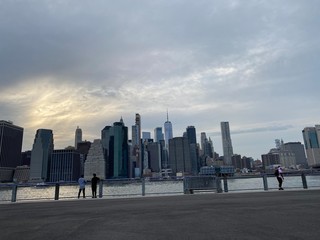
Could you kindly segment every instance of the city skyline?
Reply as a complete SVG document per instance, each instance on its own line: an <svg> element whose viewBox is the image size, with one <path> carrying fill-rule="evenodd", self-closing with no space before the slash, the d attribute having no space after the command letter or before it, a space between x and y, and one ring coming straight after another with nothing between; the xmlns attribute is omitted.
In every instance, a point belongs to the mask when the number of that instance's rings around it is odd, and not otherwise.
<svg viewBox="0 0 320 240"><path fill-rule="evenodd" d="M272 143L271 146L266 152L262 153L257 157L252 156L248 153L233 152L232 154L240 154L240 155L253 158L254 160L258 159L261 160L261 155L268 153L271 150L278 147L276 143L281 140L278 138L274 138ZM63 146L61 144L57 143L54 137L55 136L54 131L55 130L49 129L46 130L52 130L54 143L54 149L65 149L70 147L76 147L75 145L71 144ZM223 147L223 140L221 132L219 136L221 148L221 151L216 151L216 147L213 143L214 152L218 153L220 156L224 156ZM133 141L132 136L132 132L135 128L135 125L131 126L133 128L132 129L126 124L125 123L122 117L121 117L120 121L123 121L124 126L128 127L129 131L128 132L128 140L129 140ZM183 133L181 135L171 137L174 138L187 137L187 130L193 127L196 131L196 127L192 126L187 126ZM73 141L74 142L77 137L78 132L81 131L81 135L83 131L81 127L82 126L77 126L74 132ZM203 133L207 134L206 132L196 133L197 137L196 140L198 145L201 147L201 136ZM221 122L220 125L220 131L222 130L222 124L227 124L230 132L230 134L229 139L230 137L233 142L232 138L233 139L232 131L230 131L229 122ZM91 140L89 139L85 139L85 138L81 141L88 141L92 143L96 140L101 140L101 136ZM304 140L300 141L285 141L282 138L281 141L288 143L292 142L293 143L299 142L304 145ZM154 132L149 132L143 131L146 133L150 133L151 137L154 141ZM112 125L115 123L119 122L119 121L115 121L114 123L110 123L104 127L108 127L108 125ZM32 150L32 146L31 149L23 149L23 151L27 151ZM35 136L36 138L38 130L44 130L39 128L36 132ZM100 134L102 133L101 132L105 130L101 128ZM305 128L314 128L311 126L307 127ZM139 117L141 119L140 115L136 113ZM161 132L164 134L164 131ZM141 140L143 140L142 138L141 136ZM166 123L168 122L167 120ZM301 132L303 135L302 131Z"/></svg>
<svg viewBox="0 0 320 240"><path fill-rule="evenodd" d="M320 21L317 10L320 6L320 2L291 0L278 1L272 0L259 1L213 0L182 2L177 0L152 2L144 0L137 3L128 0L83 2L72 0L55 2L46 0L39 2L26 0L22 2L6 1L1 2L0 27L3 37L0 43L0 119L6 120L24 128L23 150L31 150L37 129L52 129L57 150L74 144L74 131L78 125L83 131L83 140L92 141L99 138L104 127L118 121L122 116L127 127L135 125L135 113L141 114L141 131L153 132L156 127L163 127L168 109L174 137L181 137L187 126L196 126L198 144L201 132L206 132L207 137L211 139L216 152L223 154L219 122L229 121L234 153L258 159L274 147L274 139L282 139L286 142L303 142L302 129L319 124L320 114L314 104L319 101L318 90L320 86L318 60L320 53L318 28Z"/></svg>

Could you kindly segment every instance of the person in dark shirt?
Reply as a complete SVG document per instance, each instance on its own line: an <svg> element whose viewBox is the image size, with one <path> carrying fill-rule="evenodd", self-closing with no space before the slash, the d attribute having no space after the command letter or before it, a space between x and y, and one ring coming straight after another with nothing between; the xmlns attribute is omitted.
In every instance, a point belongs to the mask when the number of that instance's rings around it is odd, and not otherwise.
<svg viewBox="0 0 320 240"><path fill-rule="evenodd" d="M94 172L93 177L91 180L92 197L93 198L97 198L97 184L100 180L96 175Z"/></svg>
<svg viewBox="0 0 320 240"><path fill-rule="evenodd" d="M284 179L283 172L280 166L278 166L275 171L275 175L278 181L279 185L279 190L284 190L282 187L282 186Z"/></svg>

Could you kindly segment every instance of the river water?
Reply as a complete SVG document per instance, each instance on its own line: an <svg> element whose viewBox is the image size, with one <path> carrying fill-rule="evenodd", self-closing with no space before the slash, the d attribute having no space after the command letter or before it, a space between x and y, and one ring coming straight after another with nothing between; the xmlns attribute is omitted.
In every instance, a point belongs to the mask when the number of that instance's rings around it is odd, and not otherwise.
<svg viewBox="0 0 320 240"><path fill-rule="evenodd" d="M146 181L144 187L141 181L127 182L104 182L102 194L103 194L103 198L124 198L143 196L143 192L145 196L170 195L174 194L177 195L183 195L183 180L177 181ZM17 195L17 201L44 200L53 200L55 196L55 185L50 186L41 187L29 186L18 186ZM227 180L228 192L239 192L262 191L264 190L263 180L261 176L256 178L230 178ZM59 188L59 199L73 199L77 198L78 190L78 184L68 184L66 185L62 184ZM301 176L290 176L285 178L283 185L284 189L303 189L302 179ZM12 195L12 188L3 184L0 187L0 203L11 201ZM311 175L306 177L308 188L320 188L320 175ZM275 177L267 177L269 190L274 190L278 189L278 184ZM86 188L86 195L89 199L91 196L91 189L89 183ZM223 180L222 182L222 189L225 190Z"/></svg>

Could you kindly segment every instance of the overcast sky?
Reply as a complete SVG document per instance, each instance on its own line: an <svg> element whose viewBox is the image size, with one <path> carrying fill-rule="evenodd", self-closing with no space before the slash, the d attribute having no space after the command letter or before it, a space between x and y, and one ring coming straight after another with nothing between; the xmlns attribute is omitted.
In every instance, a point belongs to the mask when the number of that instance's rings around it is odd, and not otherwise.
<svg viewBox="0 0 320 240"><path fill-rule="evenodd" d="M320 30L320 1L281 0L139 0L0 0L0 120L11 120L14 124L24 128L23 150L31 150L37 128L53 129L55 150L74 144L75 129L79 126L83 132L83 139L91 141L100 137L101 129L118 121L122 117L131 137L131 127L135 121L135 113L140 113L142 120L142 131L153 132L155 127L163 127L168 109L174 137L182 136L188 125L195 126L199 140L201 131L213 140L215 151L223 156L220 129L220 121L229 121L234 152L257 159L274 147L274 139L282 139L286 142L298 141L303 142L302 131L304 127L320 124L319 100L320 78Z"/></svg>

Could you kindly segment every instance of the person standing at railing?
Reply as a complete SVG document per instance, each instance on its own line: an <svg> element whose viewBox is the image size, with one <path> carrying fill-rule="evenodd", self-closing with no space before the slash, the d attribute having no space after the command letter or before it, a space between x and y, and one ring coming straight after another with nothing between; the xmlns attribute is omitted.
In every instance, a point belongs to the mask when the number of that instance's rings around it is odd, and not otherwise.
<svg viewBox="0 0 320 240"><path fill-rule="evenodd" d="M283 172L280 166L278 166L275 171L275 173L274 173L276 177L279 184L279 190L285 190L282 188L283 180L284 182Z"/></svg>
<svg viewBox="0 0 320 240"><path fill-rule="evenodd" d="M100 180L101 179L97 177L95 173L93 173L93 178L91 180L92 198L97 198L97 184Z"/></svg>
<svg viewBox="0 0 320 240"><path fill-rule="evenodd" d="M81 191L83 195L83 198L85 198L85 190L86 180L84 179L84 175L80 175L82 176L78 179L79 189L78 196L78 200L80 197Z"/></svg>

